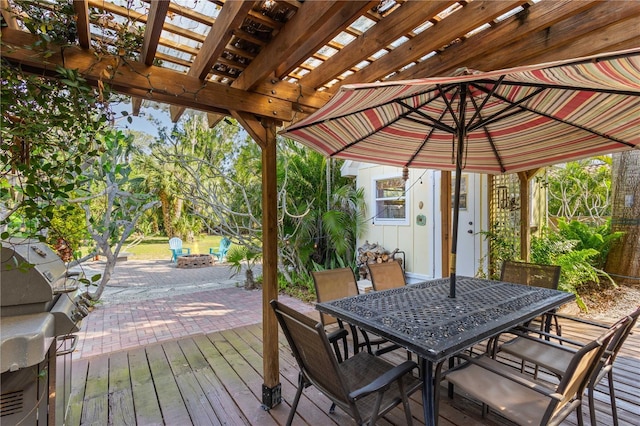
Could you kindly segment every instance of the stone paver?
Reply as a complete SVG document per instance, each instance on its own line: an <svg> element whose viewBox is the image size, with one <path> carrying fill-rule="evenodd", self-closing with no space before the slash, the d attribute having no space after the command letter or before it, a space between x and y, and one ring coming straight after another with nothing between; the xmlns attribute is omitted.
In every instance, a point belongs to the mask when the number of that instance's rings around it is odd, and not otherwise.
<svg viewBox="0 0 640 426"><path fill-rule="evenodd" d="M83 321L79 336L78 346L73 355L74 359L83 358L183 337L190 335L208 333L262 322L262 290L245 290L241 284L243 276L232 277L232 270L222 263L211 267L188 269L179 269L167 261L128 261L118 263L115 272L100 301ZM299 310L309 313L315 310L313 306L288 296L279 296L281 300ZM96 262L83 268L86 274L100 273L104 263ZM259 268L253 272L261 273Z"/></svg>

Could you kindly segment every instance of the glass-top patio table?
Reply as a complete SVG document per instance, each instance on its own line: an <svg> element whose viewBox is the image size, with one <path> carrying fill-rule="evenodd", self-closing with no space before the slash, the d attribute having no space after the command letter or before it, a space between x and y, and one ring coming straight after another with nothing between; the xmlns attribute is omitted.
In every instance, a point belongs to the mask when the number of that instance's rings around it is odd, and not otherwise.
<svg viewBox="0 0 640 426"><path fill-rule="evenodd" d="M434 388L440 383L432 383L433 365L476 344L574 299L573 294L560 291L496 281L465 277L457 277L457 298L449 298L449 278L438 279L389 290L369 293L317 304L317 309L383 337L419 355L424 379L423 388L423 403L426 425L436 425L435 413Z"/></svg>

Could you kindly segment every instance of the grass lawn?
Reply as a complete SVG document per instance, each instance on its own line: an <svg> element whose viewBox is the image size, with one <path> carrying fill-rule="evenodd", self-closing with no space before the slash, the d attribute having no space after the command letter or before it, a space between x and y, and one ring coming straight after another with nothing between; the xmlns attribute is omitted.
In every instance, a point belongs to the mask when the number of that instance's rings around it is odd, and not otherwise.
<svg viewBox="0 0 640 426"><path fill-rule="evenodd" d="M169 260L171 256L167 237L146 237L141 243L134 247L122 251L133 254L129 259L136 260ZM209 254L209 248L218 249L222 236L215 236L203 235L198 237L192 242L183 241L183 248L190 248L192 254Z"/></svg>

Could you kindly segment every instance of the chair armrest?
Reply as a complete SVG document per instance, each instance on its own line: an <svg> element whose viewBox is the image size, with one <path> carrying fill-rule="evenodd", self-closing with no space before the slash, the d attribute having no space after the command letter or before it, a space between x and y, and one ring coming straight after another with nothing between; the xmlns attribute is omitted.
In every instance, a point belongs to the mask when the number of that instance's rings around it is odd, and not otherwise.
<svg viewBox="0 0 640 426"><path fill-rule="evenodd" d="M590 320L580 318L563 314L557 313L553 313L554 316L560 318L588 325L605 329L607 329L611 327L611 325L606 324Z"/></svg>
<svg viewBox="0 0 640 426"><path fill-rule="evenodd" d="M388 388L391 384L412 371L418 365L413 361L406 361L401 364L389 370L367 385L354 391L349 394L349 397L355 400L375 392Z"/></svg>
<svg viewBox="0 0 640 426"><path fill-rule="evenodd" d="M580 342L560 336L531 329L523 328L517 328L504 333L512 334L518 337L534 341L560 349L575 352L577 349L567 347L562 345L562 343L567 343L579 348L585 345L585 342ZM548 339L558 340L560 343L555 343ZM534 335L538 333L538 336Z"/></svg>
<svg viewBox="0 0 640 426"><path fill-rule="evenodd" d="M327 334L327 337L330 343L332 343L339 340L343 338L346 338L349 332L345 329L341 328Z"/></svg>

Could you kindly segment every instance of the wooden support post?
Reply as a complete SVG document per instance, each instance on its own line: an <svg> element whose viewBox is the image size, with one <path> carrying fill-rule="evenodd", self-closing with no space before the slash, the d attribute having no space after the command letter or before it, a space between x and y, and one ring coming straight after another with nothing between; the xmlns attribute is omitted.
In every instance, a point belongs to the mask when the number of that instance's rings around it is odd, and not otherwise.
<svg viewBox="0 0 640 426"><path fill-rule="evenodd" d="M451 231L452 195L451 191L452 185L452 181L451 172L447 171L441 171L441 192L440 196L441 216L441 242L442 264L441 276L449 276L451 263L450 255L451 247Z"/></svg>
<svg viewBox="0 0 640 426"><path fill-rule="evenodd" d="M264 119L260 122L250 114L238 112L231 113L238 120L260 146L262 154L262 204L263 216L262 220L263 242L263 288L263 374L264 382L262 386L262 407L267 410L281 403L281 387L279 375L278 323L269 301L278 298L277 273L278 257L277 245L278 241L277 228L277 173L276 150L276 120Z"/></svg>
<svg viewBox="0 0 640 426"><path fill-rule="evenodd" d="M276 153L276 128L274 120L268 120L266 124L266 142L262 150L262 165L263 195L262 199L263 213L263 315L263 363L264 375L263 398L263 407L269 409L281 402L280 392L279 369L278 326L277 320L269 302L273 299L277 299L278 295L277 273L278 253L277 244L278 240L277 229L277 176ZM268 395L264 391L265 387L269 389Z"/></svg>
<svg viewBox="0 0 640 426"><path fill-rule="evenodd" d="M520 257L523 261L530 262L530 204L531 206L530 200L531 196L529 188L529 183L531 179L537 173L539 169L533 169L518 173L519 181L520 203Z"/></svg>

